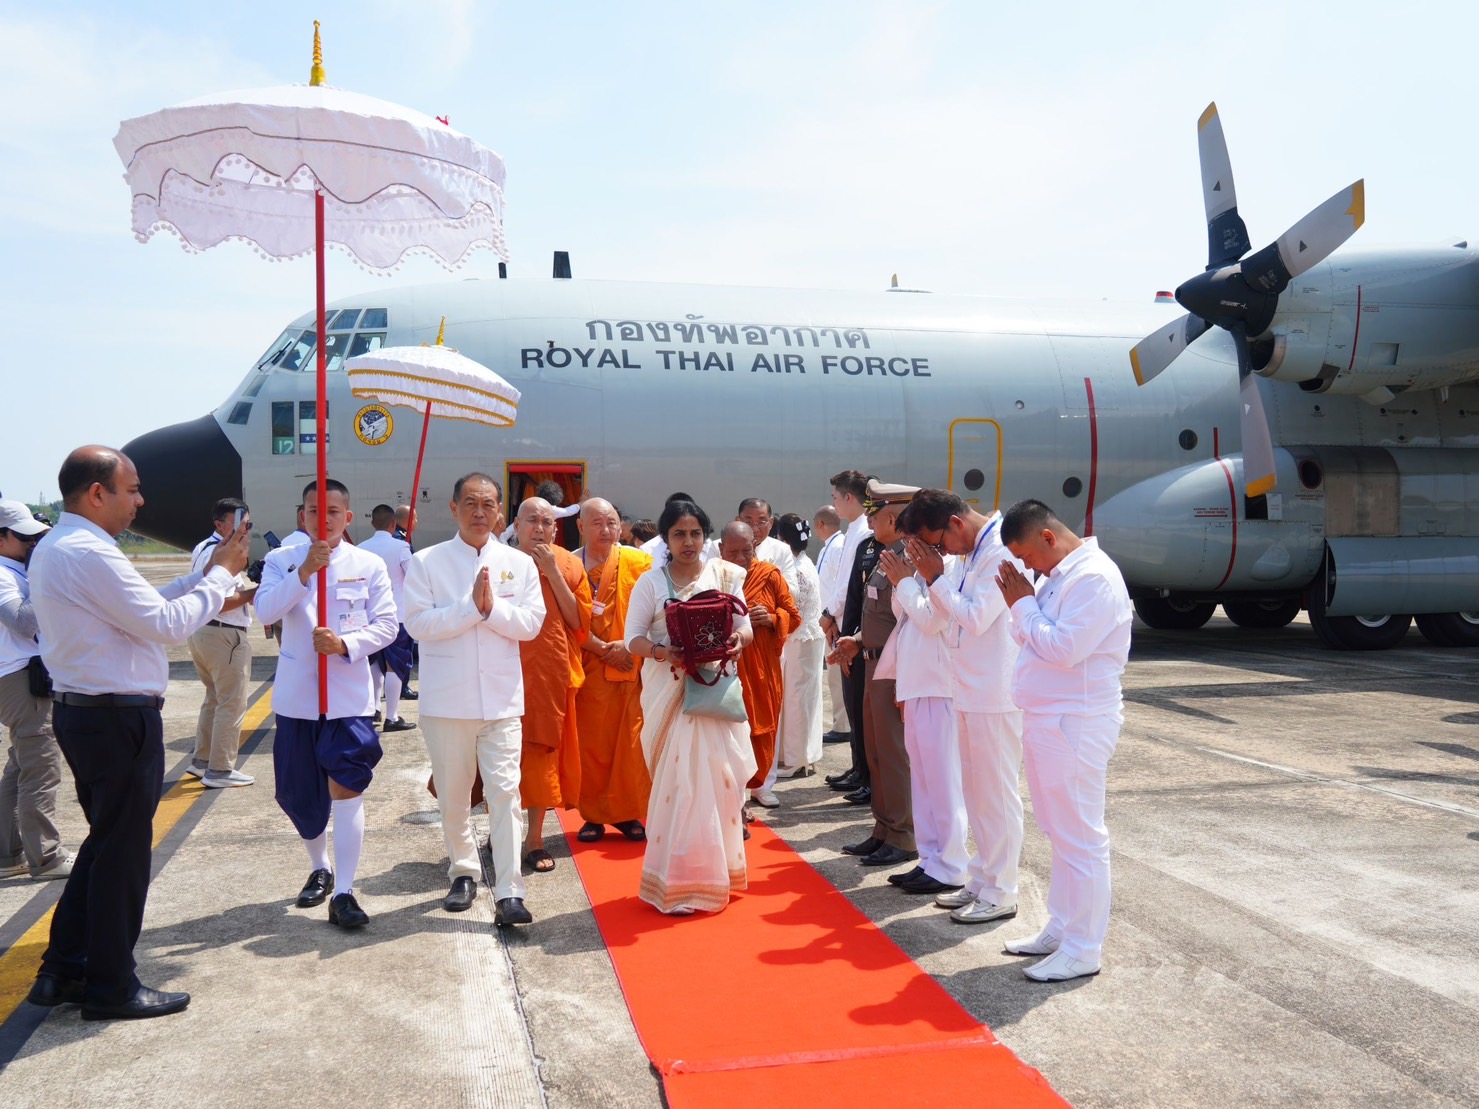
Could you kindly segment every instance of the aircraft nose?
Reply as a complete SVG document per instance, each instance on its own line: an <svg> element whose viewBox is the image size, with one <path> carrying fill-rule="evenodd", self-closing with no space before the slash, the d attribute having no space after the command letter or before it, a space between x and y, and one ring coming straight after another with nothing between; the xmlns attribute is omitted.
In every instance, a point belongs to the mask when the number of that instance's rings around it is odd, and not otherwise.
<svg viewBox="0 0 1479 1109"><path fill-rule="evenodd" d="M215 501L223 497L243 495L242 458L212 414L198 419L148 432L125 445L121 450L134 462L140 477L141 491L145 501L130 530L188 551L210 530L210 510Z"/></svg>

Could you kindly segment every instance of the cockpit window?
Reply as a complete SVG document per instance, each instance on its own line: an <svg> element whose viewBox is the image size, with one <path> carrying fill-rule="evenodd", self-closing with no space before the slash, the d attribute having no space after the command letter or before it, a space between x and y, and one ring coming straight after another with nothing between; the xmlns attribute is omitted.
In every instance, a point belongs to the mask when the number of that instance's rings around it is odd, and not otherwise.
<svg viewBox="0 0 1479 1109"><path fill-rule="evenodd" d="M380 349L384 344L385 336L383 332L362 332L355 335L349 353L349 357L356 357Z"/></svg>
<svg viewBox="0 0 1479 1109"><path fill-rule="evenodd" d="M363 310L363 315L358 325L362 330L387 329L387 310L383 308L368 308Z"/></svg>
<svg viewBox="0 0 1479 1109"><path fill-rule="evenodd" d="M312 364L317 341L316 332L312 330L302 330L296 336L284 337L289 339L277 354L271 357L270 363L283 370L300 371L309 368Z"/></svg>
<svg viewBox="0 0 1479 1109"><path fill-rule="evenodd" d="M342 368L345 348L349 345L350 336L345 333L330 333L327 337L326 344L327 372L333 372ZM316 365L312 368L316 370Z"/></svg>
<svg viewBox="0 0 1479 1109"><path fill-rule="evenodd" d="M341 309L330 317L325 349L327 368L330 372L342 370L344 359L379 349L385 344L388 311L384 308ZM316 368L317 329L294 327L284 332L258 361L255 369L264 373L274 369L296 372L314 372ZM360 329L357 334L352 332L356 326Z"/></svg>
<svg viewBox="0 0 1479 1109"><path fill-rule="evenodd" d="M332 319L328 326L328 330L339 331L352 330L360 313L360 309L345 309L339 311Z"/></svg>

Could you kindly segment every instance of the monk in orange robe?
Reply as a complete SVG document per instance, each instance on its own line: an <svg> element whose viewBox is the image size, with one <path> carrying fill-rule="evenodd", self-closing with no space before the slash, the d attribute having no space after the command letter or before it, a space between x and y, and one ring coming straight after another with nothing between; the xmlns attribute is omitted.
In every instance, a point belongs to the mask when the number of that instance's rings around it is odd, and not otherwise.
<svg viewBox="0 0 1479 1109"><path fill-rule="evenodd" d="M620 544L621 518L612 505L601 498L590 498L583 503L578 522L584 546L577 552L590 583L593 600L590 635L582 644L585 680L576 697L581 767L581 785L578 807L585 822L576 837L590 843L605 835L605 825L612 825L630 840L643 840L651 781L641 744L642 726L640 668L624 646L626 614L633 584L652 566L651 555Z"/></svg>
<svg viewBox="0 0 1479 1109"><path fill-rule="evenodd" d="M779 568L756 558L753 529L737 520L725 526L720 536L720 557L747 570L744 591L755 639L740 657L739 670L757 769L748 785L756 802L773 806L762 800L759 793L773 763L783 691L781 653L786 638L800 623L800 614Z"/></svg>
<svg viewBox="0 0 1479 1109"><path fill-rule="evenodd" d="M556 862L544 847L543 826L547 809L574 806L580 789L580 760L574 708L576 693L584 678L580 648L590 631L593 597L580 559L555 545L557 526L554 506L539 497L523 501L514 522L520 550L529 555L538 567L546 615L538 637L520 644L525 710L522 726L521 799L528 818L523 863L537 873L552 870Z"/></svg>

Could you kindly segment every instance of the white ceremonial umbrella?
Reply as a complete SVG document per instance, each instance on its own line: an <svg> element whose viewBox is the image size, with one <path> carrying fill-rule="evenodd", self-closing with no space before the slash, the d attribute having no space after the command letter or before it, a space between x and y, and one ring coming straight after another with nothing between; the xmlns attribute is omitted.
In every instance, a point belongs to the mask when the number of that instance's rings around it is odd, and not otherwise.
<svg viewBox="0 0 1479 1109"><path fill-rule="evenodd" d="M416 525L416 504L429 425L433 417L471 421L495 427L513 427L521 393L496 373L444 344L446 320L443 316L435 345L384 348L346 360L345 368L354 396L423 411L423 424L412 486L412 510L407 529L409 539Z"/></svg>
<svg viewBox="0 0 1479 1109"><path fill-rule="evenodd" d="M390 103L325 86L317 20L309 86L283 86L208 97L123 122L114 141L133 195L132 222L136 237L145 242L161 229L176 234L188 250L203 250L229 239L245 240L270 259L316 256L317 357L316 430L318 488L326 483L326 330L324 256L325 244L340 247L370 272L388 272L409 252L426 252L451 269L461 264L471 250L486 247L507 258L502 231L504 166L499 156L436 119ZM327 659L320 657L320 711L327 707ZM319 572L319 623L327 621L325 573ZM319 513L319 539L325 538L325 514Z"/></svg>

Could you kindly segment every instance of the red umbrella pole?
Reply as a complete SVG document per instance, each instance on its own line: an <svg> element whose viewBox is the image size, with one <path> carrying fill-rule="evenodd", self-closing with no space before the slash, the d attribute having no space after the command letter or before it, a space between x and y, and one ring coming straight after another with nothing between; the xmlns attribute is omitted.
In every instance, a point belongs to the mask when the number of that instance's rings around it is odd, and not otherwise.
<svg viewBox="0 0 1479 1109"><path fill-rule="evenodd" d="M325 245L324 193L320 190L315 192L315 252L317 331L316 403L315 407L317 468L317 540L326 540L327 534L326 485L327 481L326 382L327 365L326 346ZM318 654L319 715L326 716L328 709L328 682L327 655ZM324 627L328 625L326 569L318 570L317 626Z"/></svg>
<svg viewBox="0 0 1479 1109"><path fill-rule="evenodd" d="M407 542L411 541L417 522L417 512L416 505L419 495L419 486L431 414L432 401L428 400L426 404L424 419L413 480L410 511L407 524Z"/></svg>

